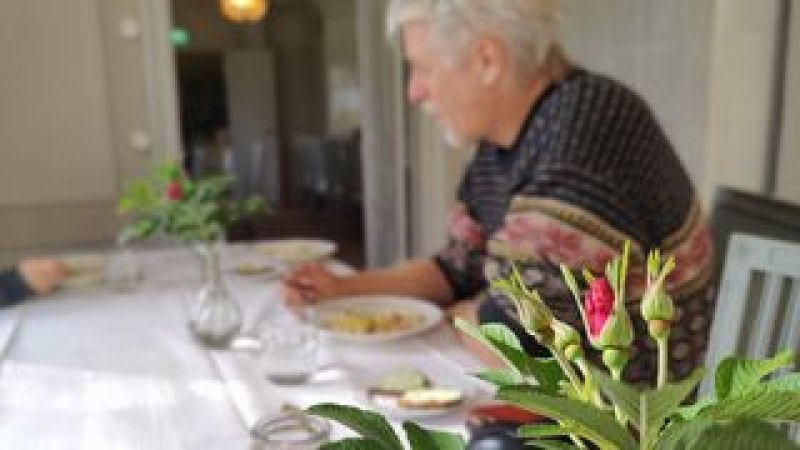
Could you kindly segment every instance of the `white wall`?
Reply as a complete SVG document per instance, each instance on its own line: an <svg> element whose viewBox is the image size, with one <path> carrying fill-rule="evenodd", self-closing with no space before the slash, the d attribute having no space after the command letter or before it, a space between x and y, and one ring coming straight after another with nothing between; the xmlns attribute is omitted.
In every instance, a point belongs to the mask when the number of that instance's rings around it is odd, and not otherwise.
<svg viewBox="0 0 800 450"><path fill-rule="evenodd" d="M772 123L777 34L781 0L719 0L713 1L675 0L668 2L656 0L605 0L601 2L566 0L564 39L567 46L578 61L626 82L640 92L650 103L675 146L704 200L708 203L716 186L723 185L763 193ZM786 171L788 167L798 167L800 157L786 144L783 151L779 187L788 199L795 178ZM791 104L797 96L789 92L786 97ZM792 141L792 131L788 130L784 142ZM800 202L800 195L795 195L794 200Z"/></svg>
<svg viewBox="0 0 800 450"><path fill-rule="evenodd" d="M781 153L778 168L777 197L800 204L800 3L795 2L792 9L791 28L791 33L788 52L789 58L787 66L788 70L786 83L785 106L781 144Z"/></svg>
<svg viewBox="0 0 800 450"><path fill-rule="evenodd" d="M116 231L116 197L125 180L142 172L154 159L162 160L176 141L174 104L169 92L170 80L160 69L168 69L164 51L151 45L165 37L166 3L141 0L77 0L69 2L0 2L0 52L6 62L0 66L0 236L0 261L38 250L110 243Z"/></svg>
<svg viewBox="0 0 800 450"><path fill-rule="evenodd" d="M745 0L717 0L712 60L711 122L710 122L707 178L710 182L756 192L764 192L767 158L773 108L772 102L775 67L778 17L780 0L764 0L756 2Z"/></svg>
<svg viewBox="0 0 800 450"><path fill-rule="evenodd" d="M0 53L6 56L0 77L0 99L0 194L0 206L38 206L56 203L85 203L112 200L116 194L113 153L109 152L111 139L106 81L102 61L101 31L98 24L99 11L94 1L82 0L61 8L42 2L0 2Z"/></svg>
<svg viewBox="0 0 800 450"><path fill-rule="evenodd" d="M714 1L680 0L665 1L653 0L605 0L598 2L579 0L566 0L564 15L564 41L568 52L579 63L590 69L609 75L624 82L642 95L649 103L667 133L695 183L703 190L708 182L706 157L710 110L709 98L711 86L711 45L714 27Z"/></svg>

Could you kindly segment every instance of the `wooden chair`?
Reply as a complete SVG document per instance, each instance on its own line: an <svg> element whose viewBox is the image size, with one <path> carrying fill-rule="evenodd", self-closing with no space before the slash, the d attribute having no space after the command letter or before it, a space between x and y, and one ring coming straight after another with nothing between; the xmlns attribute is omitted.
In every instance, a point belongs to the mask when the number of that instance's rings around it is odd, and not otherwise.
<svg viewBox="0 0 800 450"><path fill-rule="evenodd" d="M705 362L708 369L713 368L726 356L735 355L761 359L773 356L780 351L788 349L800 355L800 244L735 233L730 239ZM708 373L700 387L700 397L713 394L713 373ZM794 440L800 439L800 430L796 426L792 433Z"/></svg>

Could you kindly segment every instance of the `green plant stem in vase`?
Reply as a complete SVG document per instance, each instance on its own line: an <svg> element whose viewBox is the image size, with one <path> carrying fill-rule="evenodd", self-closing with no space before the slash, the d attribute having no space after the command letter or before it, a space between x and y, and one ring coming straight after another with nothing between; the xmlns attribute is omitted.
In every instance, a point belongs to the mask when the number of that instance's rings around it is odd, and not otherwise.
<svg viewBox="0 0 800 450"><path fill-rule="evenodd" d="M190 311L189 329L200 342L213 347L225 347L240 330L242 321L240 308L225 286L220 269L220 253L227 227L247 216L265 211L266 207L262 197L255 196L240 200L231 199L231 192L235 179L228 175L211 176L193 180L188 178L176 163L168 163L158 167L152 174L128 185L119 202L120 213L134 216L121 233L122 242L147 238L158 233L188 245L200 256L203 263L206 281Z"/></svg>
<svg viewBox="0 0 800 450"><path fill-rule="evenodd" d="M196 339L209 346L222 348L226 347L239 332L242 325L242 315L240 307L230 294L225 284L220 267L220 243L202 243L195 246L195 250L200 256L203 262L206 280L204 286L198 293L189 315L189 328Z"/></svg>

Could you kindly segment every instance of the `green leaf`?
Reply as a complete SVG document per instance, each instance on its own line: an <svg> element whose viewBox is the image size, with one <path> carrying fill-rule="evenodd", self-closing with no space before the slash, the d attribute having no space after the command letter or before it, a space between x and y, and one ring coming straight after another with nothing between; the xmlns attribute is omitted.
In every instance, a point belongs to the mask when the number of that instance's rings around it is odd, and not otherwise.
<svg viewBox="0 0 800 450"><path fill-rule="evenodd" d="M645 392L641 394L641 398L640 411L641 411L640 422L644 420L644 441L648 443L652 442L659 433L667 418L676 413L679 406L691 393L702 378L703 374L703 368L698 368L692 372L690 376L678 383L668 383L660 389Z"/></svg>
<svg viewBox="0 0 800 450"><path fill-rule="evenodd" d="M491 369L475 374L475 377L490 383L497 387L511 386L519 384L523 381L512 372L499 369Z"/></svg>
<svg viewBox="0 0 800 450"><path fill-rule="evenodd" d="M496 346L501 345L523 353L524 351L519 340L512 330L507 325L496 323L489 323L479 327L481 334L491 343Z"/></svg>
<svg viewBox="0 0 800 450"><path fill-rule="evenodd" d="M470 323L460 319L456 319L456 325L459 329L491 350L500 357L518 378L513 384L518 384L531 377L535 379L538 385L549 392L554 393L558 392L560 381L567 379L558 363L554 358L533 358L524 351L517 337L506 325L498 324L487 324L478 328Z"/></svg>
<svg viewBox="0 0 800 450"><path fill-rule="evenodd" d="M320 450L374 450L383 448L380 442L371 439L361 438L347 438L339 441L325 444L320 447Z"/></svg>
<svg viewBox="0 0 800 450"><path fill-rule="evenodd" d="M747 394L721 400L716 404L708 407L701 413L701 417L708 417L719 420L730 420L742 417L748 417L766 420L789 421L800 421L800 392L794 391L772 390L765 386L751 389Z"/></svg>
<svg viewBox="0 0 800 450"><path fill-rule="evenodd" d="M560 441L540 440L526 442L526 445L544 450L572 450L579 449L575 445Z"/></svg>
<svg viewBox="0 0 800 450"><path fill-rule="evenodd" d="M691 446L688 450L762 450L766 449L773 450L799 450L800 446L788 439L786 435L771 425L762 421L750 419L744 419L708 428L703 432Z"/></svg>
<svg viewBox="0 0 800 450"><path fill-rule="evenodd" d="M610 413L596 408L592 405L582 402L547 393L534 387L524 386L501 388L497 395L499 399L514 404L563 423L574 429L576 434L589 440L601 447L611 447L620 450L636 450L638 446L626 429L622 428Z"/></svg>
<svg viewBox="0 0 800 450"><path fill-rule="evenodd" d="M460 435L452 433L430 430L423 428L412 422L405 422L403 426L411 446L412 450L464 450L466 447L464 440Z"/></svg>
<svg viewBox="0 0 800 450"><path fill-rule="evenodd" d="M566 436L575 432L575 429L557 424L545 423L547 424L522 425L518 430L518 436L522 438L548 438L553 437Z"/></svg>
<svg viewBox="0 0 800 450"><path fill-rule="evenodd" d="M770 359L764 360L754 360L731 357L724 359L718 366L715 375L715 388L717 399L723 399L741 394L759 383L761 379L777 370L790 365L793 361L792 352L785 351Z"/></svg>
<svg viewBox="0 0 800 450"><path fill-rule="evenodd" d="M197 181L194 185L192 196L193 199L197 201L204 201L215 200L215 201L230 191L234 183L235 179L230 176L224 175L222 176L214 176L205 178Z"/></svg>
<svg viewBox="0 0 800 450"><path fill-rule="evenodd" d="M715 398L706 397L697 401L695 404L687 406L680 407L676 412L676 416L684 420L690 420L694 419L700 415L706 408L717 403Z"/></svg>
<svg viewBox="0 0 800 450"><path fill-rule="evenodd" d="M317 404L307 410L312 414L336 421L356 432L367 439L381 444L377 447L373 446L372 449L389 450L404 450L404 446L390 425L384 417L377 413L349 406L330 404Z"/></svg>
<svg viewBox="0 0 800 450"><path fill-rule="evenodd" d="M618 381L614 380L607 374L601 370L592 367L590 370L592 378L597 384L601 391L616 405L620 408L623 413L634 425L638 430L641 427L640 420L641 415L640 410L640 404L641 400L639 391L628 385Z"/></svg>
<svg viewBox="0 0 800 450"><path fill-rule="evenodd" d="M691 448L692 443L704 432L715 425L715 422L711 419L700 417L690 421L680 421L669 424L660 435L654 446L654 450L685 450Z"/></svg>
<svg viewBox="0 0 800 450"><path fill-rule="evenodd" d="M770 380L762 384L766 389L780 391L800 391L800 374L796 373L793 373L782 377Z"/></svg>
<svg viewBox="0 0 800 450"><path fill-rule="evenodd" d="M515 335L512 339L504 332L500 330L503 325L498 325L494 327L489 327L485 325L480 328L465 320L457 318L455 322L456 327L470 337L478 341L493 352L504 361L509 368L515 371L516 375L522 378L525 370L524 358L530 358L522 351L521 346ZM491 339L490 338L491 333L498 334ZM514 334L509 329L508 333Z"/></svg>
<svg viewBox="0 0 800 450"><path fill-rule="evenodd" d="M119 238L122 243L127 243L133 240L148 238L159 229L161 223L158 217L145 216L135 220L121 230Z"/></svg>
<svg viewBox="0 0 800 450"><path fill-rule="evenodd" d="M167 181L168 180L176 179L182 176L182 172L177 162L173 161L168 161L163 163L156 168L155 174L159 179Z"/></svg>
<svg viewBox="0 0 800 450"><path fill-rule="evenodd" d="M535 378L537 385L544 391L550 393L558 393L562 382L567 381L566 376L557 360L553 358L532 358L528 357L525 374Z"/></svg>
<svg viewBox="0 0 800 450"><path fill-rule="evenodd" d="M160 198L148 181L137 180L128 184L119 199L118 208L120 213L141 212L147 210L157 203Z"/></svg>

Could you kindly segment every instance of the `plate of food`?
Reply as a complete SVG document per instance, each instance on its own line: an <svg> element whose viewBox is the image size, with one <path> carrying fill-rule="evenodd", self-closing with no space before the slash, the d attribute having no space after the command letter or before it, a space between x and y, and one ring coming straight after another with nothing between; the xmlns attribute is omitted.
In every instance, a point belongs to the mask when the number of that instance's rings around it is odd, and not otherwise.
<svg viewBox="0 0 800 450"><path fill-rule="evenodd" d="M255 251L286 263L295 264L314 261L320 261L330 257L337 251L337 245L333 242L325 240L298 238L286 239L260 242L253 245Z"/></svg>
<svg viewBox="0 0 800 450"><path fill-rule="evenodd" d="M238 264L233 268L233 272L240 276L249 277L259 277L271 279L280 277L282 273L279 268L272 264L267 264L251 262L245 262Z"/></svg>
<svg viewBox="0 0 800 450"><path fill-rule="evenodd" d="M336 339L354 342L372 343L393 341L409 337L431 329L442 320L442 312L438 307L428 302L411 297L383 295L371 295L343 298L317 305L315 313L316 324L324 333Z"/></svg>
<svg viewBox="0 0 800 450"><path fill-rule="evenodd" d="M107 260L105 256L97 254L77 254L61 256L59 259L64 263L67 271L67 276L62 282L62 286L66 288L79 288L100 285L105 281L106 273Z"/></svg>
<svg viewBox="0 0 800 450"><path fill-rule="evenodd" d="M362 391L366 404L393 418L400 419L411 419L438 416L450 413L466 404L471 396L469 389L449 383L444 383L433 379L420 370L408 367L399 367L383 374L367 384Z"/></svg>

